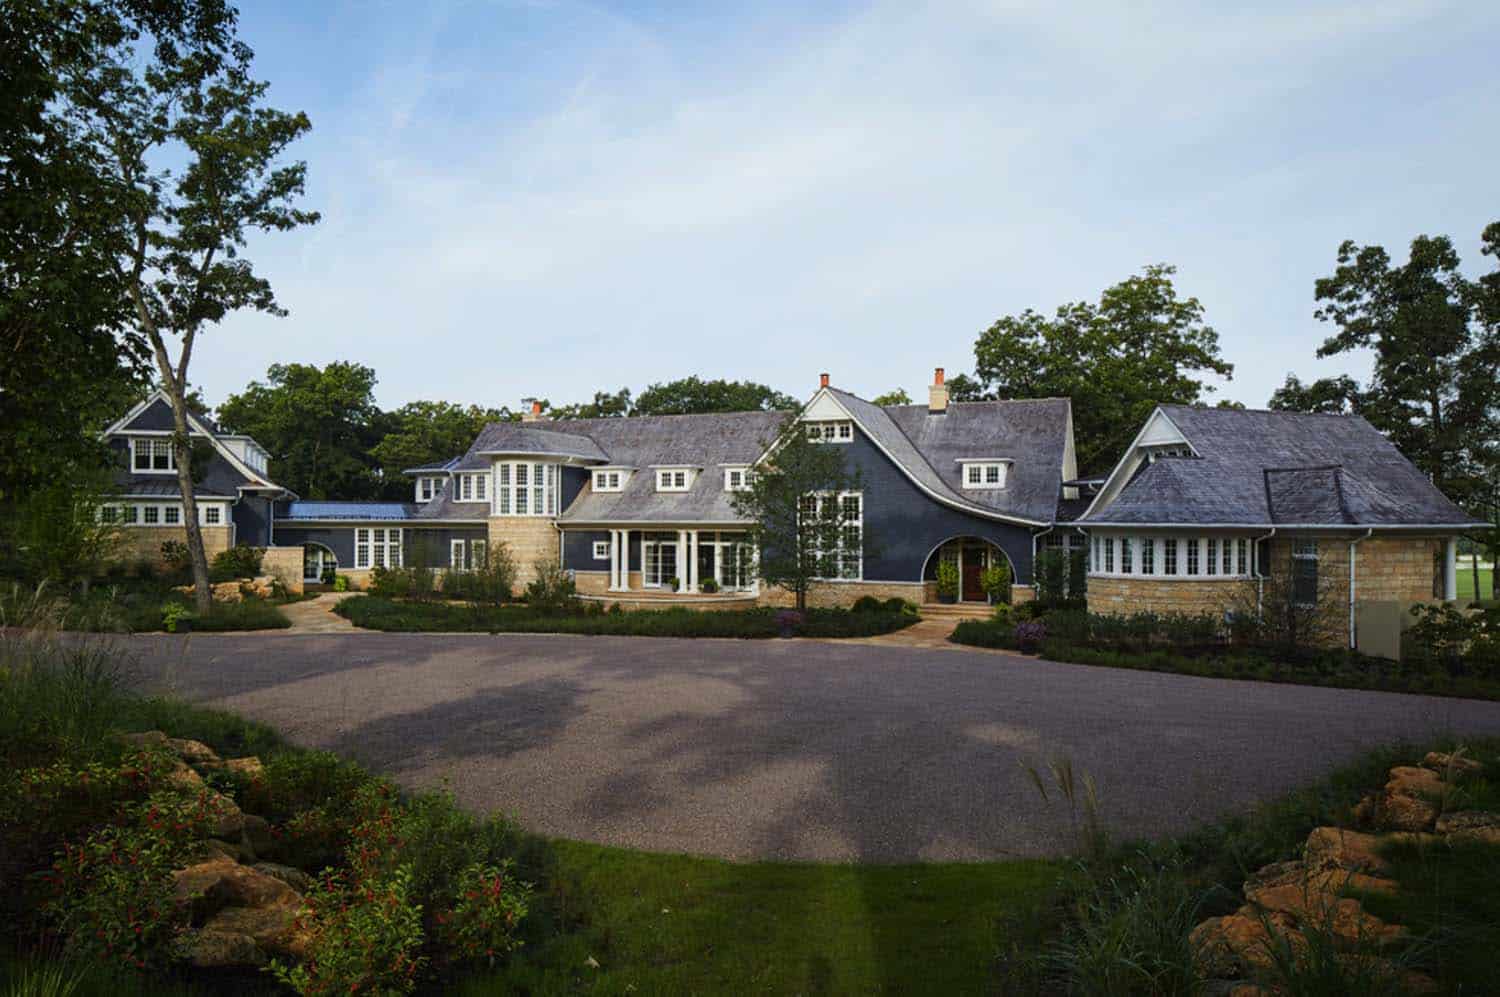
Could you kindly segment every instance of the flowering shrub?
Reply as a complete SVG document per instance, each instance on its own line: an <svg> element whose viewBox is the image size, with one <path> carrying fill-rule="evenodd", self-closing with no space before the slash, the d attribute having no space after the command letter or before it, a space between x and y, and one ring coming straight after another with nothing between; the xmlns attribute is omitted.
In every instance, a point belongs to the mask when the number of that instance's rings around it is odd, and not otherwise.
<svg viewBox="0 0 1500 997"><path fill-rule="evenodd" d="M525 884L513 882L510 877L512 862L506 860L497 865L470 864L458 876L459 893L450 910L436 915L440 936L451 951L453 960L484 960L493 965L496 958L512 951L522 943L515 936L517 926L527 913L531 889Z"/></svg>
<svg viewBox="0 0 1500 997"><path fill-rule="evenodd" d="M1015 629L1015 639L1018 649L1027 652L1033 652L1037 650L1047 635L1047 627L1041 620L1033 620L1019 623Z"/></svg>
<svg viewBox="0 0 1500 997"><path fill-rule="evenodd" d="M208 790L189 796L170 791L155 794L143 801L125 806L117 823L105 825L78 844L66 844L47 878L54 893L42 910L55 922L71 954L108 960L137 969L158 967L178 957L178 940L188 925L188 908L174 897L172 871L182 865L194 843L207 835L208 828L222 816L223 798Z"/></svg>
<svg viewBox="0 0 1500 997"><path fill-rule="evenodd" d="M409 899L411 875L409 869L402 866L376 879L363 878L357 873L326 871L305 897L305 904L294 924L294 930L312 934L305 960L293 966L273 961L271 971L276 978L305 996L355 993L402 994L413 992L427 960L419 954L424 941L421 907Z"/></svg>

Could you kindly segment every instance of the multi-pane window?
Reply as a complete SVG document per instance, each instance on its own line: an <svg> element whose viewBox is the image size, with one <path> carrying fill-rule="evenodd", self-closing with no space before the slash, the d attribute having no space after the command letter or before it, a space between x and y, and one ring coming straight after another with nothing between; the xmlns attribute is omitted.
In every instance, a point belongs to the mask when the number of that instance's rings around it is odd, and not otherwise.
<svg viewBox="0 0 1500 997"><path fill-rule="evenodd" d="M357 528L355 532L355 569L365 569L375 567L400 567L402 563L402 530L398 528Z"/></svg>
<svg viewBox="0 0 1500 997"><path fill-rule="evenodd" d="M159 473L172 471L176 469L173 444L170 439L131 438L132 456L132 467L134 471L146 473Z"/></svg>
<svg viewBox="0 0 1500 997"><path fill-rule="evenodd" d="M112 524L118 522L120 511L119 507L113 506L103 506L100 510L100 521L107 524Z"/></svg>
<svg viewBox="0 0 1500 997"><path fill-rule="evenodd" d="M1227 538L1222 541L1222 575L1231 576L1235 574L1233 566L1233 541Z"/></svg>
<svg viewBox="0 0 1500 997"><path fill-rule="evenodd" d="M121 513L121 520L124 524L131 525L136 524L139 519L139 512L138 507L131 505L122 506Z"/></svg>
<svg viewBox="0 0 1500 997"><path fill-rule="evenodd" d="M1305 606L1317 605L1318 599L1318 546L1316 540L1297 539L1293 545L1292 565L1293 577L1293 598L1297 604Z"/></svg>
<svg viewBox="0 0 1500 997"><path fill-rule="evenodd" d="M1243 576L1249 574L1248 541L1244 538L1236 540L1238 574Z"/></svg>
<svg viewBox="0 0 1500 997"><path fill-rule="evenodd" d="M203 506L203 522L207 525L219 525L222 520L222 511L220 507L216 505Z"/></svg>
<svg viewBox="0 0 1500 997"><path fill-rule="evenodd" d="M1198 575L1200 571L1200 542L1198 538L1189 538L1186 542L1186 574L1192 576Z"/></svg>
<svg viewBox="0 0 1500 997"><path fill-rule="evenodd" d="M852 441L852 423L848 421L813 421L805 423L808 440L815 442L846 443Z"/></svg>
<svg viewBox="0 0 1500 997"><path fill-rule="evenodd" d="M477 570L487 568L487 539L474 539L469 542L470 554L470 568Z"/></svg>
<svg viewBox="0 0 1500 997"><path fill-rule="evenodd" d="M1141 539L1141 575L1155 575L1155 540L1149 536Z"/></svg>
<svg viewBox="0 0 1500 997"><path fill-rule="evenodd" d="M458 475L458 501L467 502L480 502L488 500L487 487L488 473L467 473Z"/></svg>
<svg viewBox="0 0 1500 997"><path fill-rule="evenodd" d="M147 525L157 525L161 522L160 511L160 506L149 505L142 508L143 517L142 518L143 523Z"/></svg>
<svg viewBox="0 0 1500 997"><path fill-rule="evenodd" d="M801 518L817 531L817 548L813 555L819 567L820 577L853 580L862 578L863 544L863 501L861 492L846 492L837 494L825 493L803 496L800 505Z"/></svg>
<svg viewBox="0 0 1500 997"><path fill-rule="evenodd" d="M1120 570L1122 574L1129 574L1133 573L1133 547L1131 538L1127 537L1122 537L1120 542L1121 546L1120 553Z"/></svg>
<svg viewBox="0 0 1500 997"><path fill-rule="evenodd" d="M418 481L418 489L419 501L425 502L430 500L434 497L436 479L429 477L421 477Z"/></svg>
<svg viewBox="0 0 1500 997"><path fill-rule="evenodd" d="M1163 548L1163 575L1170 576L1176 575L1178 570L1178 541L1174 538L1166 538L1162 540Z"/></svg>
<svg viewBox="0 0 1500 997"><path fill-rule="evenodd" d="M690 477L687 469L658 469L657 474L657 491L664 492L684 492L688 490Z"/></svg>
<svg viewBox="0 0 1500 997"><path fill-rule="evenodd" d="M177 505L168 505L163 508L164 522L167 525L178 525L181 521L181 507Z"/></svg>
<svg viewBox="0 0 1500 997"><path fill-rule="evenodd" d="M624 477L623 473L618 470L594 470L593 475L593 489L597 492L618 492L622 490Z"/></svg>
<svg viewBox="0 0 1500 997"><path fill-rule="evenodd" d="M746 468L726 468L725 473L725 491L741 491L748 490L750 485L750 471Z"/></svg>
<svg viewBox="0 0 1500 997"><path fill-rule="evenodd" d="M963 461L963 484L966 489L996 489L1005 487L1006 473L1006 466L1004 461L981 462L977 461Z"/></svg>
<svg viewBox="0 0 1500 997"><path fill-rule="evenodd" d="M1250 561L1253 552L1247 539L1228 537L1176 537L1094 534L1089 542L1091 574L1150 575L1167 578L1206 577L1227 579L1249 577L1254 569Z"/></svg>
<svg viewBox="0 0 1500 997"><path fill-rule="evenodd" d="M534 462L500 462L495 465L496 486L494 507L497 515L534 516L556 515L558 499L558 468L556 464Z"/></svg>
<svg viewBox="0 0 1500 997"><path fill-rule="evenodd" d="M592 545L592 556L594 560L609 560L611 552L611 545L609 541L594 541Z"/></svg>
<svg viewBox="0 0 1500 997"><path fill-rule="evenodd" d="M1102 563L1100 557L1100 553L1101 539L1097 536L1091 537L1090 566L1090 571L1099 572L1102 568Z"/></svg>
<svg viewBox="0 0 1500 997"><path fill-rule="evenodd" d="M1219 542L1217 538L1208 538L1206 541L1206 557L1205 562L1206 574L1211 575L1217 574L1218 566L1218 550Z"/></svg>
<svg viewBox="0 0 1500 997"><path fill-rule="evenodd" d="M1106 573L1113 573L1115 569L1115 541L1113 537L1106 537L1104 540L1104 547L1105 565L1104 569Z"/></svg>

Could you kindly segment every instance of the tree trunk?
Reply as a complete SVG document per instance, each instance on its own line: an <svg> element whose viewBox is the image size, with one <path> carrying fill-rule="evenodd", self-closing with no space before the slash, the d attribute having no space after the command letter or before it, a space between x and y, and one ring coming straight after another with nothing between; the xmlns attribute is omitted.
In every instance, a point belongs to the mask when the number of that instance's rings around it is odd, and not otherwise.
<svg viewBox="0 0 1500 997"><path fill-rule="evenodd" d="M168 391L172 406L174 425L174 456L178 484L183 507L183 519L193 578L195 611L200 615L207 614L212 608L212 596L205 548L196 510L191 466L192 449L187 420L187 409L181 381L175 381Z"/></svg>
<svg viewBox="0 0 1500 997"><path fill-rule="evenodd" d="M1482 598L1480 590L1480 582L1478 548L1478 544L1476 541L1471 549L1472 591L1473 599L1477 601Z"/></svg>

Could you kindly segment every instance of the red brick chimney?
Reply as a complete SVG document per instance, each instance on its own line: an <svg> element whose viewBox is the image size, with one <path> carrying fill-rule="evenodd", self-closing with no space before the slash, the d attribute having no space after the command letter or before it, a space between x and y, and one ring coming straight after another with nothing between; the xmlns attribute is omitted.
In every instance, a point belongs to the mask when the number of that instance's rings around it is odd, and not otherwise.
<svg viewBox="0 0 1500 997"><path fill-rule="evenodd" d="M929 414L945 414L948 403L949 393L945 383L945 375L944 368L936 367L934 375L934 380L929 392Z"/></svg>
<svg viewBox="0 0 1500 997"><path fill-rule="evenodd" d="M537 399L523 399L523 402L530 402L529 410L523 412L521 418L523 422L527 422L538 421L542 419L542 402Z"/></svg>
<svg viewBox="0 0 1500 997"><path fill-rule="evenodd" d="M828 388L830 385L830 375L826 372L820 374L820 388Z"/></svg>

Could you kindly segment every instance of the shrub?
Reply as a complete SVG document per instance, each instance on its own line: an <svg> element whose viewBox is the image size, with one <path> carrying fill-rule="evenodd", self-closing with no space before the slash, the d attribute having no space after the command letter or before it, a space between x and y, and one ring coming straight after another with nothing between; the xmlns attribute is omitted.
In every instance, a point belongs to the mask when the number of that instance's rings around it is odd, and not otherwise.
<svg viewBox="0 0 1500 997"><path fill-rule="evenodd" d="M211 565L211 574L219 581L258 576L260 575L265 549L242 544L238 544L215 555Z"/></svg>
<svg viewBox="0 0 1500 997"><path fill-rule="evenodd" d="M885 600L882 605L885 611L892 613L910 613L914 614L918 611L916 605L900 597L892 597Z"/></svg>
<svg viewBox="0 0 1500 997"><path fill-rule="evenodd" d="M535 577L526 588L526 600L532 609L545 614L560 613L576 607L576 587L572 579L555 558L536 564Z"/></svg>
<svg viewBox="0 0 1500 997"><path fill-rule="evenodd" d="M805 617L802 612L791 609L784 609L777 612L775 620L779 636L786 638L790 637L803 625Z"/></svg>
<svg viewBox="0 0 1500 997"><path fill-rule="evenodd" d="M420 907L409 900L410 870L402 866L373 881L342 872L326 871L309 892L295 926L313 935L305 960L291 967L275 961L270 968L276 978L302 995L320 995L358 993L401 994L413 992L426 961L420 953L424 940Z"/></svg>
<svg viewBox="0 0 1500 997"><path fill-rule="evenodd" d="M719 589L718 582L712 578L706 578L701 581L699 587L701 592L708 594L718 593Z"/></svg>
<svg viewBox="0 0 1500 997"><path fill-rule="evenodd" d="M1068 561L1067 595L1069 599L1083 603L1086 599L1088 570L1088 553L1086 549L1079 548L1070 551Z"/></svg>
<svg viewBox="0 0 1500 997"><path fill-rule="evenodd" d="M188 546L185 542L177 540L166 540L160 544L160 553L162 562L171 572L180 573L188 571L191 566L191 555Z"/></svg>
<svg viewBox="0 0 1500 997"><path fill-rule="evenodd" d="M398 567L375 567L372 571L369 589L371 593L388 598L405 598L424 600L431 598L436 590L436 574L431 567L409 565Z"/></svg>
<svg viewBox="0 0 1500 997"><path fill-rule="evenodd" d="M458 876L456 897L451 909L436 915L442 938L455 960L484 961L490 965L520 945L515 931L529 909L530 891L525 885L512 882L510 873L513 863L505 861L497 865L475 863L465 867Z"/></svg>
<svg viewBox="0 0 1500 997"><path fill-rule="evenodd" d="M479 568L467 571L448 571L443 578L443 593L446 597L495 605L508 601L514 597L517 572L514 561L506 544L498 542L487 554L484 564Z"/></svg>
<svg viewBox="0 0 1500 997"><path fill-rule="evenodd" d="M993 608L989 622L995 626L1010 627L1015 626L1015 611L1011 604L1004 602L998 602Z"/></svg>
<svg viewBox="0 0 1500 997"><path fill-rule="evenodd" d="M1002 558L984 570L981 575L981 586L992 601L997 604L1010 602L1011 597L1012 575L1009 563Z"/></svg>
<svg viewBox="0 0 1500 997"><path fill-rule="evenodd" d="M881 611L885 608L883 603L878 599L872 596L867 595L861 597L854 602L850 608L852 612L860 613Z"/></svg>
<svg viewBox="0 0 1500 997"><path fill-rule="evenodd" d="M334 578L333 585L335 592L346 592L350 590L351 586L349 576L341 574L336 574Z"/></svg>
<svg viewBox="0 0 1500 997"><path fill-rule="evenodd" d="M1029 653L1036 651L1047 636L1047 626L1044 622L1036 620L1016 624L1014 638L1018 649Z"/></svg>
<svg viewBox="0 0 1500 997"><path fill-rule="evenodd" d="M1065 590L1068 565L1066 551L1060 548L1048 548L1037 555L1035 567L1035 577L1037 585L1037 601L1048 604L1061 602L1066 596Z"/></svg>
<svg viewBox="0 0 1500 997"><path fill-rule="evenodd" d="M945 598L953 598L957 596L959 589L959 569L955 560L943 559L938 564L936 570L936 589L939 596Z"/></svg>
<svg viewBox="0 0 1500 997"><path fill-rule="evenodd" d="M192 622L193 613L183 602L169 601L162 606L161 615L162 628L169 633L175 633L184 628L183 624Z"/></svg>

